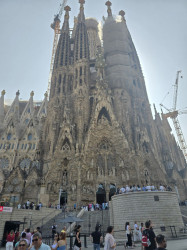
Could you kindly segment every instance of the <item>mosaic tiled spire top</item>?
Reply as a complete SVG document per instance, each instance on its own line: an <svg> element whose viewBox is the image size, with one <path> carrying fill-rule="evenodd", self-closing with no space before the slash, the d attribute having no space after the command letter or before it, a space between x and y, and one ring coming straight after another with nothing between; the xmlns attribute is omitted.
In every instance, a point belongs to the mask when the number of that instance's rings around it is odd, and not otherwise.
<svg viewBox="0 0 187 250"><path fill-rule="evenodd" d="M109 18L111 15L112 17L112 8L111 10L112 3L109 1L108 1L104 4L109 8L107 10Z"/></svg>

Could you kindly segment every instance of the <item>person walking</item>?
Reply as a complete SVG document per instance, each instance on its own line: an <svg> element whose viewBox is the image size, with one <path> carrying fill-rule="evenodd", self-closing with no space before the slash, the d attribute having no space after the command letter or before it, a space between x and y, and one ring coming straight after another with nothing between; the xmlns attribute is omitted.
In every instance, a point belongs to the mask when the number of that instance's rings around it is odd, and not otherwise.
<svg viewBox="0 0 187 250"><path fill-rule="evenodd" d="M148 244L150 246L144 246L144 250L155 250L156 248L156 237L151 226L152 226L151 221L146 221L145 224L146 229L143 231L142 236L142 243L144 239L145 239L145 240Z"/></svg>
<svg viewBox="0 0 187 250"><path fill-rule="evenodd" d="M100 243L102 236L101 232L99 232L99 227L100 229L99 225L96 225L95 230L95 231L91 233L90 238L91 236L91 240L93 244L93 250L100 250Z"/></svg>
<svg viewBox="0 0 187 250"><path fill-rule="evenodd" d="M67 233L61 232L59 237L60 239L58 242L57 248L58 247L57 249L60 250L66 250L67 248L66 234Z"/></svg>
<svg viewBox="0 0 187 250"><path fill-rule="evenodd" d="M80 249L81 250L81 244L80 235L81 225L78 225L75 229L75 233L76 237L74 243L74 250L79 250Z"/></svg>
<svg viewBox="0 0 187 250"><path fill-rule="evenodd" d="M42 237L40 233L38 232L34 234L32 240L32 245L31 250L51 250L51 248L47 245L42 242Z"/></svg>
<svg viewBox="0 0 187 250"><path fill-rule="evenodd" d="M107 233L105 237L105 243L104 250L111 250L116 249L116 242L113 236L114 227L113 226L109 226L107 229Z"/></svg>
<svg viewBox="0 0 187 250"><path fill-rule="evenodd" d="M59 235L57 232L54 236L54 241L51 247L51 249L55 249L56 250L57 248L58 243L59 239Z"/></svg>
<svg viewBox="0 0 187 250"><path fill-rule="evenodd" d="M124 246L126 247L124 248L128 247L133 248L132 245L132 237L130 223L128 222L126 222L125 227L125 229L127 237L127 243L126 241Z"/></svg>
<svg viewBox="0 0 187 250"><path fill-rule="evenodd" d="M28 250L28 246L26 240L20 240L18 246L18 248L16 249L21 250Z"/></svg>
<svg viewBox="0 0 187 250"><path fill-rule="evenodd" d="M167 242L164 235L160 234L156 236L156 240L158 248L157 246L156 250L166 250L167 244Z"/></svg>
<svg viewBox="0 0 187 250"><path fill-rule="evenodd" d="M13 250L13 244L15 239L15 235L14 230L11 230L6 239L7 243L6 244L6 250Z"/></svg>

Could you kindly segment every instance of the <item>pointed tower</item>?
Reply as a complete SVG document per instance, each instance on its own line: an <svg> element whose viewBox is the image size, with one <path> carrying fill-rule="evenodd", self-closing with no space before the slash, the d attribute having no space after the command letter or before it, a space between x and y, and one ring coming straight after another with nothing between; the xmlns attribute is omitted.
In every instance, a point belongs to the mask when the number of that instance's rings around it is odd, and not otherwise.
<svg viewBox="0 0 187 250"><path fill-rule="evenodd" d="M78 16L78 19L75 33L74 46L74 75L73 94L73 98L75 117L74 121L76 125L77 131L77 137L79 146L81 145L82 141L87 130L88 124L89 108L89 81L90 77L89 58L89 43L87 29L85 21L84 9L84 5L85 1L83 0L79 0L80 6L80 12ZM87 110L83 107L88 107Z"/></svg>
<svg viewBox="0 0 187 250"><path fill-rule="evenodd" d="M64 8L65 12L64 22L63 24L57 48L54 62L54 66L53 70L51 88L50 99L57 96L61 96L65 94L68 88L67 85L68 80L68 76L70 61L70 43L69 22L69 11L71 11L71 9L68 5Z"/></svg>
<svg viewBox="0 0 187 250"><path fill-rule="evenodd" d="M5 113L4 108L4 99L5 91L4 89L1 93L0 102L0 124L2 124L4 120Z"/></svg>
<svg viewBox="0 0 187 250"><path fill-rule="evenodd" d="M20 94L19 89L16 93L16 96L7 113L6 114L4 121L7 124L12 118L14 122L14 123L18 123L20 118L19 109L19 96Z"/></svg>
<svg viewBox="0 0 187 250"><path fill-rule="evenodd" d="M27 118L28 121L33 118L34 111L33 98L34 94L33 90L30 94L30 98L27 104L26 105L24 110L21 116L21 120L20 118L21 122L22 122L24 123Z"/></svg>

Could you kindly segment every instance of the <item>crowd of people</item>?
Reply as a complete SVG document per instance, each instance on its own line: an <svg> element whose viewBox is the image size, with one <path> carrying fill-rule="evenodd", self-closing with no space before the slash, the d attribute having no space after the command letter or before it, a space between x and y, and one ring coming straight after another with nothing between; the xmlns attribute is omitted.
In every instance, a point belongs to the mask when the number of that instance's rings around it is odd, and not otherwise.
<svg viewBox="0 0 187 250"><path fill-rule="evenodd" d="M116 194L120 194L132 192L147 191L172 191L172 188L169 186L160 184L160 185L161 186L157 187L152 184L153 185L148 185L144 186L143 184L142 188L140 185L129 185L131 186L127 185L122 186L124 187L118 188L117 189Z"/></svg>
<svg viewBox="0 0 187 250"><path fill-rule="evenodd" d="M17 206L18 209L28 209L35 210L33 209L40 210L41 209L43 205L42 204L40 201L38 204L33 203L35 202L30 202L28 199L27 202L22 204L19 203Z"/></svg>
<svg viewBox="0 0 187 250"><path fill-rule="evenodd" d="M52 231L53 241L51 246L45 244L42 240L42 234L39 227L31 233L29 228L24 230L20 235L15 232L11 230L6 239L6 250L51 250L67 250L66 227L63 228L59 234L56 230L56 225L52 225ZM145 228L142 222L139 227L136 220L134 224L134 229L132 229L129 222L126 222L125 226L125 230L127 238L124 244L125 249L128 248L134 248L137 242L141 242L142 250L165 250L167 245L164 235L160 234L156 236L153 230L153 225L151 220L145 222ZM100 226L98 223L95 228L95 231L90 234L91 241L93 244L93 250L100 250L100 246L103 241L104 243L104 250L115 250L117 245L113 234L114 232L114 227L110 225L107 229L106 234L104 239L103 239ZM81 250L82 245L81 240L81 225L79 225L74 228L75 238L73 248L73 250Z"/></svg>

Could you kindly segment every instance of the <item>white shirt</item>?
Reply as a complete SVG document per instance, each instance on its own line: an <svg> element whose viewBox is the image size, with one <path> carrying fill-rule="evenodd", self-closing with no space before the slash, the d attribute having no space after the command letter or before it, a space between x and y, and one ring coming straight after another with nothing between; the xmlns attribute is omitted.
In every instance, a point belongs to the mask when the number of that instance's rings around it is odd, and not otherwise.
<svg viewBox="0 0 187 250"><path fill-rule="evenodd" d="M125 192L125 188L123 187L119 190L123 193Z"/></svg>
<svg viewBox="0 0 187 250"><path fill-rule="evenodd" d="M147 186L146 187L147 191L151 191L151 186L149 185Z"/></svg>
<svg viewBox="0 0 187 250"><path fill-rule="evenodd" d="M127 184L126 188L126 192L129 192L130 190L130 188Z"/></svg>

